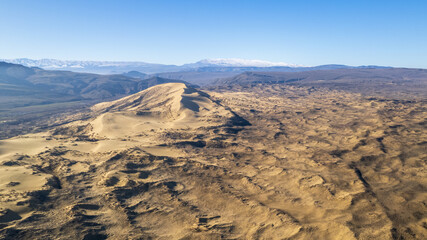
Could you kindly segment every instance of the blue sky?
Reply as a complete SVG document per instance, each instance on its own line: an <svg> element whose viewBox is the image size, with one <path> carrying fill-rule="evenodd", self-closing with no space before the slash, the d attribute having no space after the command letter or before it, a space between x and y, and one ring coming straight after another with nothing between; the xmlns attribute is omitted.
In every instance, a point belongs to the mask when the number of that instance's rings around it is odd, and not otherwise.
<svg viewBox="0 0 427 240"><path fill-rule="evenodd" d="M409 0L394 1L374 0L337 1L319 0L279 1L267 0L253 1L226 0L170 1L154 0L150 1L124 0L46 1L0 0L0 58L49 58L83 60L120 60L141 61L172 64L180 64L197 61L206 58L239 58L286 62L308 66L334 63L352 65L379 65L427 68L427 1Z"/></svg>

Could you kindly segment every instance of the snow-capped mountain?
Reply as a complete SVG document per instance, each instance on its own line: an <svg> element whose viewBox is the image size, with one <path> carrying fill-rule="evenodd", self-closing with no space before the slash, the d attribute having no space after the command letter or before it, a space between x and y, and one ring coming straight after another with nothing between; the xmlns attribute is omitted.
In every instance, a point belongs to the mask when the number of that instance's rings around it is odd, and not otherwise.
<svg viewBox="0 0 427 240"><path fill-rule="evenodd" d="M152 64L143 62L132 62L110 61L91 61L69 60L45 59L41 59L37 60L25 58L21 58L17 59L0 59L0 61L3 61L16 64L20 64L29 67L37 67L49 69L75 68L98 67L106 67L134 65L135 66L141 66L154 65Z"/></svg>
<svg viewBox="0 0 427 240"><path fill-rule="evenodd" d="M233 67L298 67L298 65L285 63L283 62L273 62L261 60L251 60L247 59L231 58L219 58L215 59L205 59L200 61L194 64L201 66L212 66Z"/></svg>
<svg viewBox="0 0 427 240"><path fill-rule="evenodd" d="M42 68L48 70L66 70L80 72L105 73L121 73L130 69L142 69L147 70L147 68L152 68L157 70L157 68L170 65L154 64L142 62L118 61L90 61L68 60L46 59L41 59L37 60L25 58L20 58L18 59L0 59L0 61L3 61L16 64L20 64L29 67L35 67Z"/></svg>
<svg viewBox="0 0 427 240"><path fill-rule="evenodd" d="M133 71L137 71L149 74L152 73L171 72L188 71L195 71L201 68L235 68L238 70L241 68L258 68L281 67L301 67L297 65L280 62L272 62L260 60L252 60L233 58L205 59L194 63L184 64L180 66L174 65L155 64L151 63L132 61L90 61L68 60L46 59L41 59L37 60L25 58L21 58L17 59L0 59L0 61L23 65L29 67L36 67L48 70L63 70L79 72L83 72L103 74L112 74ZM217 71L225 71L223 69Z"/></svg>
<svg viewBox="0 0 427 240"><path fill-rule="evenodd" d="M164 73L173 72L233 72L256 71L289 71L287 72L331 69L352 68L385 68L381 66L361 66L357 67L342 65L325 65L309 67L281 62L273 62L261 60L253 60L234 58L228 58L206 59L193 63L179 65L171 65L159 64L135 61L89 61L69 60L43 59L37 60L25 58L17 59L0 59L0 61L23 65L27 67L36 67L48 70L63 70L77 72L81 72L103 74L120 74L132 71L137 71L146 74Z"/></svg>

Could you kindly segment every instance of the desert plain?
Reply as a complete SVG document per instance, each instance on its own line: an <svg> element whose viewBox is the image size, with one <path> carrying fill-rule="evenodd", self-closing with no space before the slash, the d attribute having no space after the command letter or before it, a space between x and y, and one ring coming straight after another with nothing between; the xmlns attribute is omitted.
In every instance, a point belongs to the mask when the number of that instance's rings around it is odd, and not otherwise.
<svg viewBox="0 0 427 240"><path fill-rule="evenodd" d="M96 104L89 109L85 117L71 116L72 121L59 121L56 126L44 131L17 136L0 141L0 238L7 239L427 239L427 161L426 98L395 98L384 96L367 96L360 93L335 89L277 84L253 84L195 89L183 83L167 83L155 86L118 100Z"/></svg>

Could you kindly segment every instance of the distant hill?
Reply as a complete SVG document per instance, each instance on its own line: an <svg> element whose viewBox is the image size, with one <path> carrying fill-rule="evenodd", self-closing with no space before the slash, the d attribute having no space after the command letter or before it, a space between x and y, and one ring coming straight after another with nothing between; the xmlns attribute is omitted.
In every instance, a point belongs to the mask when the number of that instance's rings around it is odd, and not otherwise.
<svg viewBox="0 0 427 240"><path fill-rule="evenodd" d="M227 77L233 76L236 74L226 74L221 75L221 73L217 74L199 74L192 72L182 72L162 73L149 75L136 71L133 71L122 74L125 76L147 80L150 86L157 85L152 82L158 82L158 84L169 82L187 82L194 87L199 87L199 84L203 85L205 81L211 82L221 77ZM220 77L214 77L219 75Z"/></svg>
<svg viewBox="0 0 427 240"><path fill-rule="evenodd" d="M284 84L300 86L317 87L324 87L332 89L343 90L365 94L378 95L389 95L387 94L399 95L427 97L427 69L388 68L367 68L350 68L327 70L323 70L296 72L246 72L236 76L229 78L217 80L214 84L219 85L242 85L263 83L264 84Z"/></svg>
<svg viewBox="0 0 427 240"><path fill-rule="evenodd" d="M148 74L143 73L136 71L130 71L128 72L122 74L122 75L130 77L144 79L148 77Z"/></svg>
<svg viewBox="0 0 427 240"><path fill-rule="evenodd" d="M322 66L310 67L293 67L285 66L263 67L241 67L219 66L207 66L201 67L186 71L172 72L158 73L152 75L175 79L185 80L186 81L203 86L209 85L221 79L225 78L229 78L245 72L300 72L320 70L348 69L390 69L390 67L372 66L364 66L354 67L343 65L320 65Z"/></svg>
<svg viewBox="0 0 427 240"><path fill-rule="evenodd" d="M178 79L193 83L199 85L204 86L209 85L216 81L220 79L233 77L245 72L300 72L320 70L348 69L390 69L390 67L372 66L364 66L354 67L343 65L320 65L322 66L310 67L293 67L285 66L263 67L241 67L219 66L204 66L194 69L187 71L171 72L157 73L151 75L174 79Z"/></svg>
<svg viewBox="0 0 427 240"><path fill-rule="evenodd" d="M158 76L160 77L173 79L177 79L185 81L202 86L208 85L213 83L214 82L219 79L232 77L237 75L241 73L242 72L225 72L227 71L219 72L201 72L191 71L183 72L185 71L181 72L174 72L160 73L154 74L154 76Z"/></svg>
<svg viewBox="0 0 427 240"><path fill-rule="evenodd" d="M139 82L139 88L144 89L157 85L167 83L183 83L190 87L196 88L199 87L198 85L189 83L185 81L172 79L165 78L154 76L152 76Z"/></svg>

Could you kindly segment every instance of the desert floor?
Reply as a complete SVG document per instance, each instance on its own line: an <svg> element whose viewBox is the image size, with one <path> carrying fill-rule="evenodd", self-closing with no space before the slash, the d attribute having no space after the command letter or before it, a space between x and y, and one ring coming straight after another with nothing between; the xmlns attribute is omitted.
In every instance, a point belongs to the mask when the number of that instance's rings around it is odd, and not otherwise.
<svg viewBox="0 0 427 240"><path fill-rule="evenodd" d="M0 238L13 239L321 239L427 239L427 234L427 120L426 101L422 99L396 100L380 97L367 97L359 94L327 89L276 85L237 86L207 91L195 90L178 82L156 86L117 101L95 105L91 110L91 117L62 125L48 131L20 136L0 141Z"/></svg>

